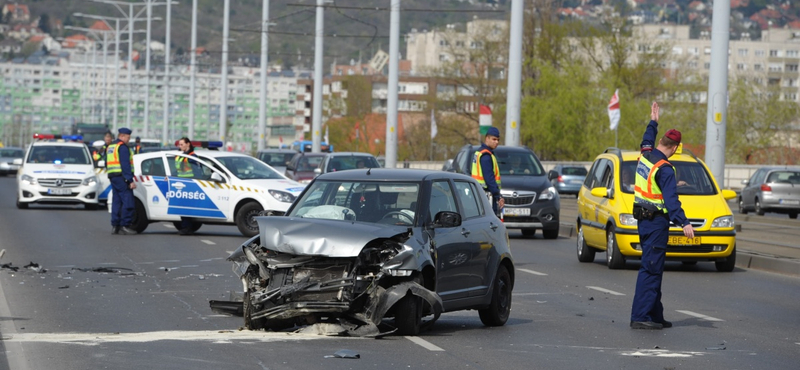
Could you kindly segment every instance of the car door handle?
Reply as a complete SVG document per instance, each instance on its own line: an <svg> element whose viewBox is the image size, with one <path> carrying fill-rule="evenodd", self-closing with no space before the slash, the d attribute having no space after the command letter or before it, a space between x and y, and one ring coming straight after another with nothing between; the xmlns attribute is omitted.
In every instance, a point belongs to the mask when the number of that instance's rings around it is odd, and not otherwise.
<svg viewBox="0 0 800 370"><path fill-rule="evenodd" d="M490 228L494 231L500 226L493 223L490 223Z"/></svg>
<svg viewBox="0 0 800 370"><path fill-rule="evenodd" d="M470 231L466 229L462 228L461 234L465 236L468 236L470 233Z"/></svg>

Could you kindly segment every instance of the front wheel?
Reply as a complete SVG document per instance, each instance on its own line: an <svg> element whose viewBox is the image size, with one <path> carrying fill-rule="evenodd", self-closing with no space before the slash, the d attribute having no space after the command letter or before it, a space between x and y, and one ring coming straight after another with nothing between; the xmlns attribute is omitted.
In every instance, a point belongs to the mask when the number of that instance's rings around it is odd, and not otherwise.
<svg viewBox="0 0 800 370"><path fill-rule="evenodd" d="M243 205L235 215L235 222L239 230L244 236L251 237L257 235L259 230L258 224L255 217L260 215L264 209L256 202L250 202Z"/></svg>
<svg viewBox="0 0 800 370"><path fill-rule="evenodd" d="M744 198L740 197L738 203L738 210L740 214L747 214L748 212L745 206L744 205L743 199Z"/></svg>
<svg viewBox="0 0 800 370"><path fill-rule="evenodd" d="M145 208L141 202L137 198L135 201L135 211L131 226L137 233L141 233L148 227L149 223L146 212Z"/></svg>
<svg viewBox="0 0 800 370"><path fill-rule="evenodd" d="M395 324L399 335L415 336L419 334L422 320L422 310L423 306L422 302L422 298L416 296L409 292L401 299L396 303L395 310Z"/></svg>
<svg viewBox="0 0 800 370"><path fill-rule="evenodd" d="M16 202L16 207L19 209L27 209L29 208L29 204L24 202L20 202L20 201L18 198Z"/></svg>
<svg viewBox="0 0 800 370"><path fill-rule="evenodd" d="M763 216L765 212L762 207L759 199L756 199L755 202L755 213L760 216Z"/></svg>
<svg viewBox="0 0 800 370"><path fill-rule="evenodd" d="M479 310L479 315L483 324L487 326L501 326L505 324L509 318L511 307L513 283L512 279L508 270L503 264L498 267L497 275L494 283L491 302L488 308Z"/></svg>
<svg viewBox="0 0 800 370"><path fill-rule="evenodd" d="M718 272L730 272L734 270L736 259L736 248L735 245L731 253L725 260L721 260L715 261L715 266Z"/></svg>
<svg viewBox="0 0 800 370"><path fill-rule="evenodd" d="M195 222L193 221L191 225L190 229L193 233L199 230L203 224L204 223L199 222ZM175 221L174 220L173 225L176 229L177 230L181 230L182 228L182 222L180 221Z"/></svg>
<svg viewBox="0 0 800 370"><path fill-rule="evenodd" d="M577 255L579 262L593 262L595 258L595 254L596 250L588 246L585 240L583 229L582 225L578 224L577 247Z"/></svg>
<svg viewBox="0 0 800 370"><path fill-rule="evenodd" d="M625 261L624 257L619 250L618 246L616 242L615 233L609 231L607 234L607 251L606 249L607 264L609 269L620 269L625 267Z"/></svg>
<svg viewBox="0 0 800 370"><path fill-rule="evenodd" d="M559 230L559 226L555 227L557 228L551 229L544 229L542 230L543 236L545 239L556 239L558 238Z"/></svg>

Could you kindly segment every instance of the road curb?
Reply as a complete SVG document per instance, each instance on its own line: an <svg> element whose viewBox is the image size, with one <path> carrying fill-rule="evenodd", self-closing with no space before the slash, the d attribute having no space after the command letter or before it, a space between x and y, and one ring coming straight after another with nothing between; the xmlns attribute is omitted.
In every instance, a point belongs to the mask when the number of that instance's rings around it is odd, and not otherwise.
<svg viewBox="0 0 800 370"><path fill-rule="evenodd" d="M788 275L795 276L800 276L800 261L792 259L778 258L756 254L752 254L745 251L737 251L736 267L765 271Z"/></svg>

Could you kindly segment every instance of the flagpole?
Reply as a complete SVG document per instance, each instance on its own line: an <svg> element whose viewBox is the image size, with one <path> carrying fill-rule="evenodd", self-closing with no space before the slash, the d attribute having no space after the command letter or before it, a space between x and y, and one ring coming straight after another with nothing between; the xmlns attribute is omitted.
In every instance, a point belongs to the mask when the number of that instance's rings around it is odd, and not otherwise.
<svg viewBox="0 0 800 370"><path fill-rule="evenodd" d="M618 148L619 148L618 141L618 133L619 125L617 125L617 127L615 129L615 147Z"/></svg>

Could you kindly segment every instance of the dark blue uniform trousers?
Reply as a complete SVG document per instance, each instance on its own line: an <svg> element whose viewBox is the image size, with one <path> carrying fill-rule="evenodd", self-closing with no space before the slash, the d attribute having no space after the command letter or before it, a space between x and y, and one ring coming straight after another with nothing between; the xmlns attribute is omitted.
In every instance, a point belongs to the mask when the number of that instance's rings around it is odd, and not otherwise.
<svg viewBox="0 0 800 370"><path fill-rule="evenodd" d="M669 234L669 219L665 214L657 216L652 220L639 220L638 225L638 230L642 252L641 266L638 274L630 321L647 321L660 322L664 321L661 299L662 294L661 290L666 250Z"/></svg>
<svg viewBox="0 0 800 370"><path fill-rule="evenodd" d="M111 226L129 226L133 221L135 208L134 207L134 201L133 190L129 188L122 176L110 177L110 179L113 195L111 214Z"/></svg>

